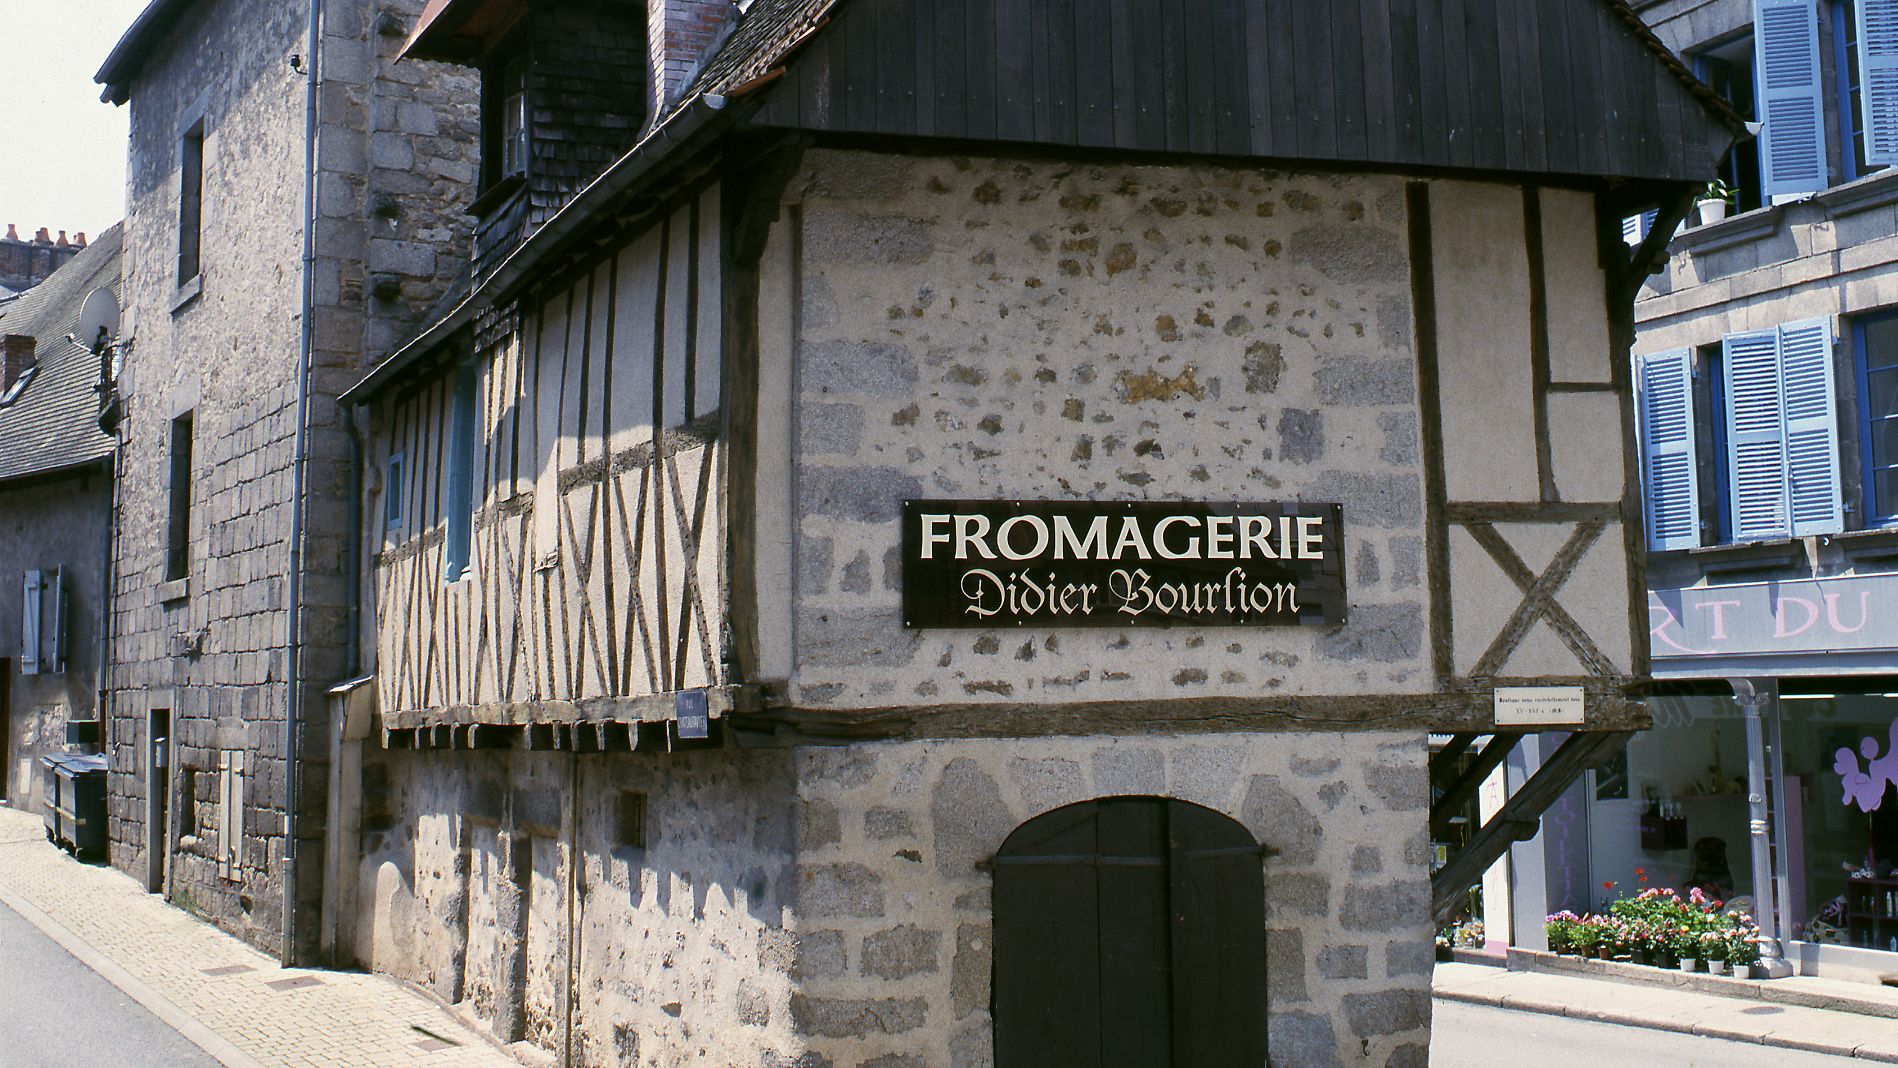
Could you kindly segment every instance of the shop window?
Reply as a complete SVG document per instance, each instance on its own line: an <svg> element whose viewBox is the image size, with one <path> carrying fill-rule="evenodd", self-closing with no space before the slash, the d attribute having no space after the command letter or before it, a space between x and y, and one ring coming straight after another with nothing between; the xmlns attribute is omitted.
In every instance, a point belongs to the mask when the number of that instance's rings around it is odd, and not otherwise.
<svg viewBox="0 0 1898 1068"><path fill-rule="evenodd" d="M1898 817L1898 693L1790 693L1782 696L1780 709L1787 811L1782 815L1790 856L1786 914L1792 936L1805 941L1898 952Z"/></svg>
<svg viewBox="0 0 1898 1068"><path fill-rule="evenodd" d="M1598 907L1619 896L1632 896L1647 886L1672 888L1684 894L1696 887L1712 898L1750 909L1753 886L1749 849L1746 730L1738 705L1730 696L1662 693L1649 699L1655 725L1630 741L1621 767L1596 771L1596 792L1588 814L1588 858L1583 871L1568 873L1568 883L1587 877Z"/></svg>
<svg viewBox="0 0 1898 1068"><path fill-rule="evenodd" d="M171 420L168 493L169 497L165 581L177 581L188 575L190 553L190 527L193 436L193 414L187 413Z"/></svg>
<svg viewBox="0 0 1898 1068"><path fill-rule="evenodd" d="M1854 319L1852 326L1859 400L1863 501L1866 527L1898 524L1898 310Z"/></svg>
<svg viewBox="0 0 1898 1068"><path fill-rule="evenodd" d="M1738 114L1749 120L1756 119L1755 58L1755 39L1750 33L1699 50L1692 55L1695 73L1726 100ZM1759 208L1764 203L1762 183L1762 154L1765 148L1743 143L1731 150L1721 163L1719 176L1733 192L1735 211L1744 212Z"/></svg>
<svg viewBox="0 0 1898 1068"><path fill-rule="evenodd" d="M460 580L468 570L472 535L474 472L477 434L476 417L477 372L473 361L465 361L457 370L450 414L448 458L444 474L446 481L443 503L446 513L446 531L444 561L444 578L448 583Z"/></svg>

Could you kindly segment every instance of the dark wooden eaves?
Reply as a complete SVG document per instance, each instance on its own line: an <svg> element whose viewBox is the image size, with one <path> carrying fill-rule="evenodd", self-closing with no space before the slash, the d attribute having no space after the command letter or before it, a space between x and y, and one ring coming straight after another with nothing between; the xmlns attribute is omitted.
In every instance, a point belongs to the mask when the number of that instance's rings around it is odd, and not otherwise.
<svg viewBox="0 0 1898 1068"><path fill-rule="evenodd" d="M1617 0L1184 0L1169 5L1137 0L847 0L828 6L785 0L807 24L819 12L828 19L782 65L783 75L760 85L759 125L836 134L942 139L1289 161L1686 182L1704 182L1741 131L1735 120Z"/></svg>

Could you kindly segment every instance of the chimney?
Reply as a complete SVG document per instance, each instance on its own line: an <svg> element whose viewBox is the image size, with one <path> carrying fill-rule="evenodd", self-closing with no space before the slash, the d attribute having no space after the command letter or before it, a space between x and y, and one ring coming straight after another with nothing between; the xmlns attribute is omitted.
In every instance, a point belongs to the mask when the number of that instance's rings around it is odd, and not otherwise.
<svg viewBox="0 0 1898 1068"><path fill-rule="evenodd" d="M57 246L62 247L67 247L69 243L66 230L62 230L58 231L58 236L56 242Z"/></svg>
<svg viewBox="0 0 1898 1068"><path fill-rule="evenodd" d="M74 235L73 244L79 248L85 248L88 242L86 232L80 231Z"/></svg>
<svg viewBox="0 0 1898 1068"><path fill-rule="evenodd" d="M50 244L52 241L48 227L40 227L37 232L34 239L34 243L43 245Z"/></svg>
<svg viewBox="0 0 1898 1068"><path fill-rule="evenodd" d="M733 0L648 0L649 44L658 95L657 108L662 111L676 103L686 86L699 69L708 52L736 17L737 9Z"/></svg>
<svg viewBox="0 0 1898 1068"><path fill-rule="evenodd" d="M11 388L24 372L35 364L35 338L31 335L8 334L0 344L0 393Z"/></svg>
<svg viewBox="0 0 1898 1068"><path fill-rule="evenodd" d="M15 224L8 223L4 240L8 241L17 242L21 241Z"/></svg>

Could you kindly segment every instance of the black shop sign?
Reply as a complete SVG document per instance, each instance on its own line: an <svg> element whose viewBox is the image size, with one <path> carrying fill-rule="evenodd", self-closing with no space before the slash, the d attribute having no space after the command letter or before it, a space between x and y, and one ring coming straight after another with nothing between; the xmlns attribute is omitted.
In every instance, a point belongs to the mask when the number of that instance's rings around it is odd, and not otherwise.
<svg viewBox="0 0 1898 1068"><path fill-rule="evenodd" d="M944 501L904 501L902 591L905 626L973 628L1025 625L1042 627L1229 626L1324 626L1344 623L1346 613L1341 508L1336 504L1146 502Z"/></svg>

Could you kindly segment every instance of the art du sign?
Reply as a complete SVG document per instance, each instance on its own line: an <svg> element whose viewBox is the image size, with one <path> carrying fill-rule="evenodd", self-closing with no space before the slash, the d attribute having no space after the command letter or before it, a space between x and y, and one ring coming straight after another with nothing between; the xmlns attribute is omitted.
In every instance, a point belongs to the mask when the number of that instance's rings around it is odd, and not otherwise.
<svg viewBox="0 0 1898 1068"><path fill-rule="evenodd" d="M1652 657L1659 660L1765 654L1826 653L1871 651L1898 647L1898 574L1876 574L1731 585L1650 590L1649 607Z"/></svg>
<svg viewBox="0 0 1898 1068"><path fill-rule="evenodd" d="M1341 507L1336 504L1162 502L912 501L903 503L902 590L905 626L973 628L1029 625L1041 627L1226 626L1324 626L1344 623L1346 611Z"/></svg>

